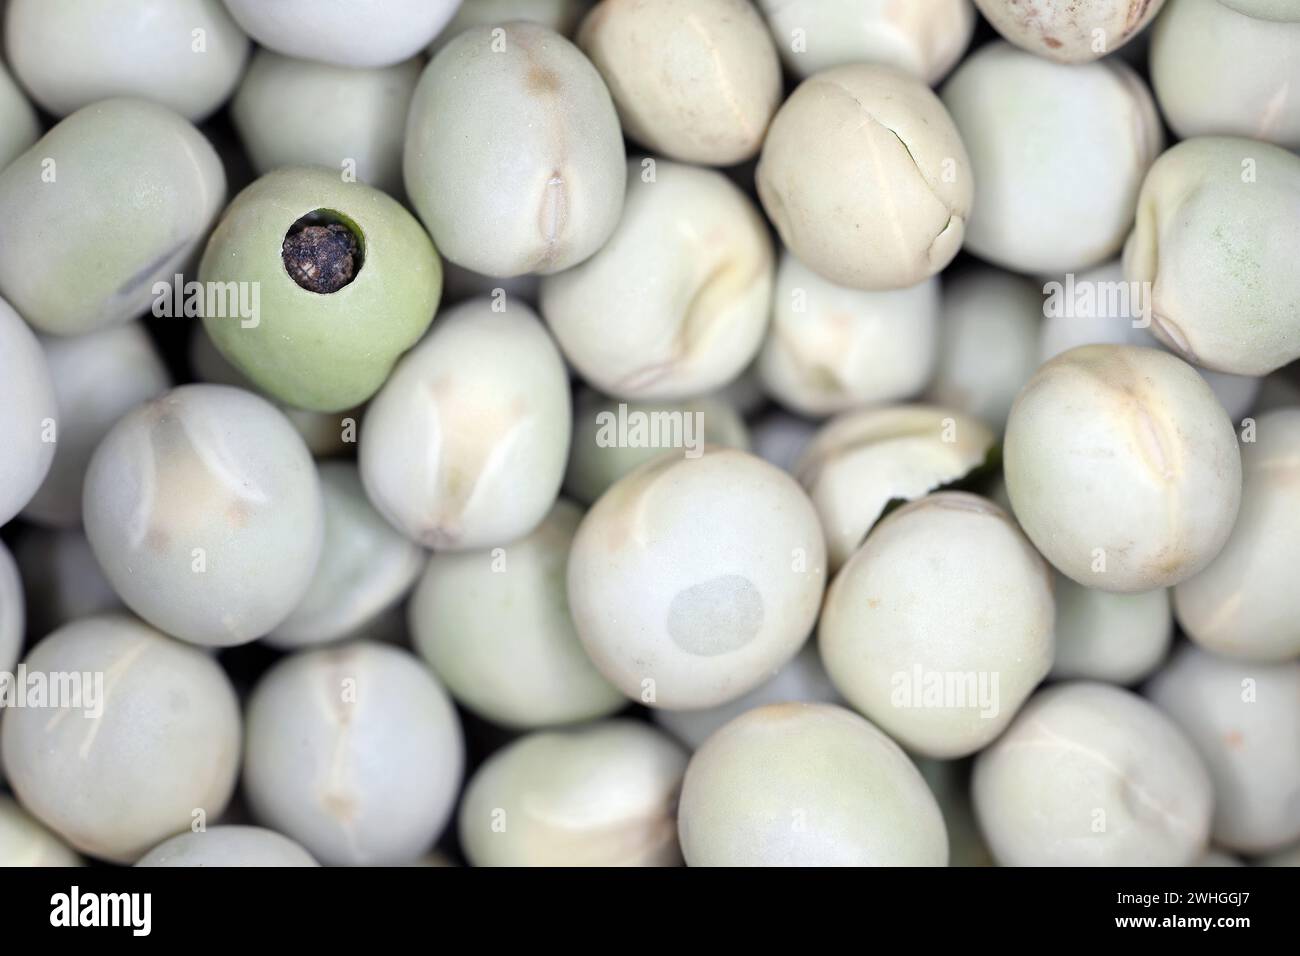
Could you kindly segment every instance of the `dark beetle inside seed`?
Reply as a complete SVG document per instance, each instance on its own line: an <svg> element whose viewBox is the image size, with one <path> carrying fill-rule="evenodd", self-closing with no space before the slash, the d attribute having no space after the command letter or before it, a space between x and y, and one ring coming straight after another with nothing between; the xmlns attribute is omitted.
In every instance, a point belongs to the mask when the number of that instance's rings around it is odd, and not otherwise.
<svg viewBox="0 0 1300 956"><path fill-rule="evenodd" d="M309 220L304 219L295 224L283 241L282 258L287 271L299 286L310 291L323 294L333 293L353 280L360 267L360 250L355 235L348 227L339 223L303 224Z"/></svg>

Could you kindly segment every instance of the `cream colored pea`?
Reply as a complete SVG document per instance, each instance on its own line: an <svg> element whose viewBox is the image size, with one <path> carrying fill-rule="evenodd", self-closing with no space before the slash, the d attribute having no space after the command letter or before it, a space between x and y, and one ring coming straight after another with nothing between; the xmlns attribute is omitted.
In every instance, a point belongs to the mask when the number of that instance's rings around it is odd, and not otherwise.
<svg viewBox="0 0 1300 956"><path fill-rule="evenodd" d="M75 852L7 795L0 794L0 867L76 867L84 865Z"/></svg>
<svg viewBox="0 0 1300 956"><path fill-rule="evenodd" d="M1290 22L1254 17L1216 0L1171 0L1153 29L1150 57L1151 80L1163 114L1180 139L1206 135L1232 135L1268 141L1293 150L1300 148L1300 71L1300 14L1293 15Z"/></svg>
<svg viewBox="0 0 1300 956"><path fill-rule="evenodd" d="M1148 312L1150 305L1149 289L1125 280L1122 264L1118 259L1076 276L1066 276L1046 282L1040 340L1040 361L1044 362L1078 345L1099 344L1131 345L1158 348L1167 348L1150 330L1154 315ZM1210 386L1232 421L1238 422L1253 408L1263 382L1258 377L1235 375L1197 367L1198 371Z"/></svg>
<svg viewBox="0 0 1300 956"><path fill-rule="evenodd" d="M1248 16L1280 22L1300 22L1300 10L1292 0L1219 0L1223 5L1240 12Z"/></svg>
<svg viewBox="0 0 1300 956"><path fill-rule="evenodd" d="M1197 861L1206 848L1214 799L1209 773L1185 734L1157 708L1131 692L1107 684L1074 681L1044 689L1029 701L1006 732L976 758L973 782L974 804L981 828L1000 866L1185 866Z"/></svg>
<svg viewBox="0 0 1300 956"><path fill-rule="evenodd" d="M22 581L17 564L7 547L0 540L0 673L12 673L14 664L18 661L23 643L26 623L25 600Z"/></svg>
<svg viewBox="0 0 1300 956"><path fill-rule="evenodd" d="M465 0L447 26L438 35L428 49L430 57L462 32L475 27L500 25L511 21L522 20L538 23L566 37L572 38L583 16L589 8L591 0Z"/></svg>
<svg viewBox="0 0 1300 956"><path fill-rule="evenodd" d="M971 0L912 0L902 3L885 0L758 0L787 68L801 79L831 67L863 62L887 65L903 70L933 86L957 63L970 41L976 20Z"/></svg>
<svg viewBox="0 0 1300 956"><path fill-rule="evenodd" d="M318 0L225 0L226 7L242 28L261 45L282 54L347 67L384 67L406 59L420 51L447 25L461 4L461 0L353 0L323 3Z"/></svg>
<svg viewBox="0 0 1300 956"><path fill-rule="evenodd" d="M1055 579L1056 618L1056 652L1051 674L1054 679L1087 679L1119 684L1132 684L1148 676L1161 662L1168 652L1173 637L1173 618L1169 591L1163 588L1134 594L1121 594L1085 587L1056 572Z"/></svg>
<svg viewBox="0 0 1300 956"><path fill-rule="evenodd" d="M1300 565L1300 408L1286 408L1260 415L1253 425L1253 441L1241 442L1244 481L1240 513L1226 545L1212 563L1197 575L1180 583L1174 591L1174 604L1180 625L1190 638L1205 649L1224 656L1259 661L1284 661L1300 656L1300 590L1295 585L1296 568Z"/></svg>
<svg viewBox="0 0 1300 956"><path fill-rule="evenodd" d="M66 624L81 618L124 609L124 605L99 566L84 534L80 529L57 530L33 527L17 538L13 554L23 583L28 632L37 635L45 635Z"/></svg>
<svg viewBox="0 0 1300 956"><path fill-rule="evenodd" d="M4 64L0 62L0 170L34 143L42 132L35 110Z"/></svg>
<svg viewBox="0 0 1300 956"><path fill-rule="evenodd" d="M1162 148L1163 134L1155 104L1140 75L1115 58L1081 66L1055 63L998 41L980 48L952 74L941 95L968 151L978 195L966 234L966 250L1005 268L1025 273L1062 273L1086 269L1117 254L1132 223L1141 179Z"/></svg>
<svg viewBox="0 0 1300 956"><path fill-rule="evenodd" d="M1228 659L1185 644L1147 687L1148 697L1180 726L1204 759L1214 786L1213 840L1223 847L1253 855L1279 851L1300 837L1300 662L1261 663Z"/></svg>
<svg viewBox="0 0 1300 956"><path fill-rule="evenodd" d="M324 512L324 535L320 560L305 595L289 615L266 638L267 643L278 648L294 648L331 643L352 636L371 635L371 629L388 612L394 610L414 585L427 563L427 552L388 523L368 501L356 465L349 462L327 462L318 467Z"/></svg>
<svg viewBox="0 0 1300 956"><path fill-rule="evenodd" d="M573 438L564 484L565 492L586 505L595 501L615 482L661 454L698 457L706 444L749 450L748 432L742 416L718 394L681 402L621 402L587 390L576 400Z"/></svg>
<svg viewBox="0 0 1300 956"><path fill-rule="evenodd" d="M397 865L415 861L431 847L452 814L464 767L464 747L459 718L446 692L425 666L408 651L364 640L335 647L302 651L284 658L261 677L248 701L243 790L255 819L298 842L324 865Z"/></svg>
<svg viewBox="0 0 1300 956"><path fill-rule="evenodd" d="M462 32L435 56L417 84L406 131L404 178L409 197L442 254L459 265L489 275L505 277L534 272L550 274L585 261L603 245L617 226L625 189L625 152L617 114L600 74L571 42L540 25L518 21L498 27L481 27Z"/></svg>
<svg viewBox="0 0 1300 956"><path fill-rule="evenodd" d="M829 588L819 627L819 648L831 679L849 703L914 753L945 758L964 756L983 748L1002 732L1051 666L1054 646L1052 581L1047 566L1013 522L991 502L970 494L943 492L909 503L883 519L839 572Z"/></svg>
<svg viewBox="0 0 1300 956"><path fill-rule="evenodd" d="M686 771L678 813L678 825L684 857L690 866L945 866L948 861L948 843L942 814L918 769L892 740L857 714L831 704L785 703L756 708L728 723L695 752Z"/></svg>
<svg viewBox="0 0 1300 956"><path fill-rule="evenodd" d="M785 406L804 415L823 416L862 406L906 399L920 392L930 377L935 363L940 295L937 277L910 288L871 292L839 286L818 275L785 250L777 272L771 325L756 367L766 391Z"/></svg>
<svg viewBox="0 0 1300 956"><path fill-rule="evenodd" d="M793 702L842 703L842 699L825 671L815 641L809 641L798 654L769 680L740 697L719 706L697 710L655 710L652 715L655 722L668 731L692 750L698 750L710 736L730 721L759 706Z"/></svg>
<svg viewBox="0 0 1300 956"><path fill-rule="evenodd" d="M786 246L809 267L835 283L861 289L897 289L916 285L945 268L961 247L975 191L967 150L943 104L922 82L894 68L861 64L826 69L804 81L784 103L773 119L755 175L760 200Z"/></svg>
<svg viewBox="0 0 1300 956"><path fill-rule="evenodd" d="M412 541L442 550L476 549L504 544L528 533L541 521L556 499L563 475L572 425L568 379L561 357L542 324L527 306L514 301L499 313L488 299L474 299L441 313L429 334L401 360L365 413L359 457L361 476L373 506Z"/></svg>
<svg viewBox="0 0 1300 956"><path fill-rule="evenodd" d="M915 499L968 473L984 464L995 443L995 437L984 423L957 412L932 406L904 405L848 413L832 420L816 434L793 471L817 509L827 541L831 570L838 569L855 551L892 499Z"/></svg>
<svg viewBox="0 0 1300 956"><path fill-rule="evenodd" d="M995 268L978 266L944 281L937 367L927 395L938 405L958 409L977 418L1001 432L1018 391L1038 368L1039 337L1043 323L1043 298L1036 283Z"/></svg>
<svg viewBox="0 0 1300 956"><path fill-rule="evenodd" d="M98 445L87 469L83 492L83 515L87 536L103 571L125 603L146 620L168 634L196 644L215 647L242 645L266 634L286 619L307 593L321 553L324 519L318 476L310 454L287 420L263 399L238 389L212 385L185 385L123 415Z"/></svg>
<svg viewBox="0 0 1300 956"><path fill-rule="evenodd" d="M257 51L231 103L231 117L259 175L283 166L315 165L328 167L339 174L398 196L403 192L402 159L408 112L424 63L415 57L390 66L374 68L351 68L286 57L264 49ZM316 110L303 108L306 103L328 104L328 123Z"/></svg>
<svg viewBox="0 0 1300 956"><path fill-rule="evenodd" d="M1241 462L1233 427L1205 380L1180 359L1159 350L1125 346L1079 346L1045 364L1025 387L1010 414L1003 453L1007 488L1017 519L1035 545L1057 569L1084 586L1129 593L1171 586L1199 572L1221 551L1236 519L1241 493Z"/></svg>
<svg viewBox="0 0 1300 956"><path fill-rule="evenodd" d="M62 121L0 173L0 284L0 292L40 332L68 336L123 322L146 311L155 297L154 284L172 280L205 238L225 200L225 175L215 150L191 124L165 107L137 99L109 99L87 106Z"/></svg>
<svg viewBox="0 0 1300 956"><path fill-rule="evenodd" d="M37 337L8 303L0 298L0 446L5 452L0 458L0 527L25 507L41 487L51 468L58 439L58 413L57 396L48 363Z"/></svg>
<svg viewBox="0 0 1300 956"><path fill-rule="evenodd" d="M159 844L136 863L137 867L312 867L320 865L300 845L276 832L259 827L227 825L181 834Z"/></svg>
<svg viewBox="0 0 1300 956"><path fill-rule="evenodd" d="M576 40L602 74L613 96L624 131L641 145L676 160L718 166L733 165L756 155L782 95L781 69L777 53L763 19L748 0L601 0L583 21Z"/></svg>
<svg viewBox="0 0 1300 956"><path fill-rule="evenodd" d="M41 336L41 345L50 370L58 406L58 442L49 474L22 514L29 520L54 527L78 527L82 520L82 486L93 451L117 421L136 406L161 395L171 387L171 377L144 327L136 322L71 337Z"/></svg>
<svg viewBox="0 0 1300 956"><path fill-rule="evenodd" d="M615 483L588 512L575 537L568 567L569 603L580 639L596 667L627 696L652 707L695 709L723 704L758 686L797 653L815 624L826 575L824 543L814 508L792 478L750 454L730 449L711 449L695 460L667 454Z"/></svg>
<svg viewBox="0 0 1300 956"><path fill-rule="evenodd" d="M459 702L488 720L506 727L532 728L604 717L626 706L626 698L595 669L579 641L569 609L565 574L573 539L583 515L581 509L561 499L532 533L502 548L432 555L408 607L412 643Z"/></svg>
<svg viewBox="0 0 1300 956"><path fill-rule="evenodd" d="M11 0L5 15L5 49L15 73L40 105L59 118L92 103L113 96L136 96L157 102L198 123L217 110L231 94L248 60L250 42L219 0L119 0L111 4L87 4L77 0Z"/></svg>
<svg viewBox="0 0 1300 956"><path fill-rule="evenodd" d="M1018 0L974 0L980 10L1005 39L1036 55L1063 63L1084 63L1098 59L1124 46L1146 27L1160 10L1165 0L1040 0L1032 3L1022 3Z"/></svg>
<svg viewBox="0 0 1300 956"><path fill-rule="evenodd" d="M234 790L240 759L240 712L234 690L219 664L208 653L170 638L123 614L82 619L59 629L36 645L24 659L28 674L83 675L80 694L60 694L59 706L6 708L0 728L5 775L22 805L71 845L92 856L118 863L132 863L163 839L189 828L196 819L215 821L221 816Z"/></svg>
<svg viewBox="0 0 1300 956"><path fill-rule="evenodd" d="M688 398L714 390L737 378L757 353L769 318L774 262L767 226L748 198L722 173L668 161L647 159L629 162L629 187L621 221L607 244L588 261L568 271L542 279L539 307L567 357L590 385L613 397L639 400Z"/></svg>
<svg viewBox="0 0 1300 956"><path fill-rule="evenodd" d="M1199 366L1242 375L1262 376L1300 357L1300 323L1295 322L1295 304L1300 301L1300 271L1292 267L1300 254L1300 232L1296 228L1296 211L1300 206L1300 157L1276 146L1252 140L1224 137L1203 137L1183 141L1160 156L1142 184L1136 224L1124 250L1124 273L1129 281L1149 284L1153 316L1152 331L1169 347Z"/></svg>
<svg viewBox="0 0 1300 956"><path fill-rule="evenodd" d="M459 823L460 841L470 862L476 866L671 866L681 864L673 810L687 761L685 751L662 732L641 722L613 719L573 729L532 733L495 752L470 780L461 804Z"/></svg>

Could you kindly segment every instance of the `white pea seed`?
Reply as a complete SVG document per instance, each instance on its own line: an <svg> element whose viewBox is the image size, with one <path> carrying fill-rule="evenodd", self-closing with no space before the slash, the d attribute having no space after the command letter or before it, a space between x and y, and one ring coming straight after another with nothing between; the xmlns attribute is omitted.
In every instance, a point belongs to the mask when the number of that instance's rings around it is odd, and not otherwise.
<svg viewBox="0 0 1300 956"><path fill-rule="evenodd" d="M1152 314L1143 314L1151 305L1147 291L1125 280L1122 262L1118 259L1081 274L1055 279L1045 284L1046 296L1043 303L1044 318L1040 338L1040 363L1079 345L1098 344L1134 345L1162 349L1167 347L1151 333ZM1252 409L1262 386L1261 378L1217 372L1197 367L1198 371L1210 386L1232 421L1237 422Z"/></svg>
<svg viewBox="0 0 1300 956"><path fill-rule="evenodd" d="M314 0L225 0L226 7L242 29L261 45L282 54L347 67L383 67L405 60L424 48L447 25L460 6L462 0L353 0L343 3Z"/></svg>
<svg viewBox="0 0 1300 956"><path fill-rule="evenodd" d="M247 643L269 632L289 615L308 591L321 551L324 521L318 477L309 452L287 420L265 400L239 389L213 385L186 385L132 411L117 422L96 450L85 477L83 508L87 537L104 572L127 606L164 632L199 645L224 646Z"/></svg>
<svg viewBox="0 0 1300 956"><path fill-rule="evenodd" d="M590 5L590 0L466 0L459 8L447 27L441 31L428 48L429 56L434 55L451 40L468 29L484 26L495 26L518 20L523 20L540 24L570 39Z"/></svg>
<svg viewBox="0 0 1300 956"><path fill-rule="evenodd" d="M367 410L361 431L360 470L367 493L377 510L413 541L442 550L476 549L504 544L530 532L543 518L556 499L564 472L572 426L568 377L558 351L532 309L518 302L499 312L488 299L474 299L441 313L427 336L403 358Z"/></svg>
<svg viewBox="0 0 1300 956"><path fill-rule="evenodd" d="M1295 105L1296 90L1300 85L1300 15L1293 10L1289 22L1256 18L1217 0L1172 0L1153 28L1150 57L1151 80L1160 107L1171 128L1182 139L1206 135L1232 135L1268 141L1293 150L1300 148L1300 110Z"/></svg>
<svg viewBox="0 0 1300 956"><path fill-rule="evenodd" d="M1012 43L1039 56L1062 63L1086 63L1100 58L1122 47L1141 32L1160 10L1165 0L1039 0L1033 3L1022 3L1018 0L974 0L980 10L1001 35Z"/></svg>
<svg viewBox="0 0 1300 956"><path fill-rule="evenodd" d="M1054 603L1049 568L1009 517L989 501L971 494L942 492L911 502L881 520L830 585L819 625L819 647L829 676L850 704L914 753L945 758L965 756L986 746L1001 733L1053 664Z"/></svg>
<svg viewBox="0 0 1300 956"><path fill-rule="evenodd" d="M1156 348L1161 346L1148 329L1142 314L1145 303L1141 291L1126 285L1120 260L1116 259L1091 269L1067 276L1054 277L1044 285L1047 294L1041 299L1043 316L1040 339L1039 362L1043 363L1077 346L1100 344L1127 345ZM1072 297L1066 293L1072 280L1075 292Z"/></svg>
<svg viewBox="0 0 1300 956"><path fill-rule="evenodd" d="M102 571L81 529L49 529L33 527L20 536L15 543L14 555L24 587L28 627L31 634L45 635L64 625L81 618L124 609L124 605Z"/></svg>
<svg viewBox="0 0 1300 956"><path fill-rule="evenodd" d="M24 661L28 674L44 673L52 687L55 675L81 675L81 699L59 699L60 706L6 708L0 730L5 773L18 799L38 818L82 853L118 863L132 863L161 840L190 827L194 819L216 820L222 814L235 786L240 756L240 713L233 688L221 668L208 653L171 639L130 617L111 615L81 619L56 631L33 648Z"/></svg>
<svg viewBox="0 0 1300 956"><path fill-rule="evenodd" d="M1001 432L1018 391L1038 368L1039 338L1043 321L1042 296L1036 283L994 268L978 267L944 280L937 368L927 395L937 404L957 409L977 418Z"/></svg>
<svg viewBox="0 0 1300 956"><path fill-rule="evenodd" d="M7 547L0 540L0 674L13 672L13 666L18 661L23 643L26 623L25 604L22 581L17 564Z"/></svg>
<svg viewBox="0 0 1300 956"><path fill-rule="evenodd" d="M324 512L324 537L320 560L306 594L292 612L266 638L267 643L278 648L294 648L327 643L370 632L374 624L408 594L427 562L427 552L392 527L368 502L357 467L349 462L322 463L319 473Z"/></svg>
<svg viewBox="0 0 1300 956"><path fill-rule="evenodd" d="M796 702L841 703L841 698L825 671L815 642L810 641L792 660L779 670L774 677L733 701L715 707L698 710L654 710L653 720L693 751L701 747L710 736L730 721L751 710L764 705Z"/></svg>
<svg viewBox="0 0 1300 956"><path fill-rule="evenodd" d="M787 68L800 79L833 67L862 62L881 64L901 69L933 86L951 70L969 45L976 19L971 0L927 0L899 3L888 0L758 0Z"/></svg>
<svg viewBox="0 0 1300 956"><path fill-rule="evenodd" d="M866 291L835 285L784 251L776 275L772 321L757 366L764 388L773 398L795 412L811 416L829 415L856 407L906 399L920 393L932 375L937 351L940 297L938 279L932 278L908 289Z"/></svg>
<svg viewBox="0 0 1300 956"><path fill-rule="evenodd" d="M735 379L757 354L769 319L774 265L772 244L765 224L750 200L721 173L664 160L630 160L628 189L621 220L608 243L586 263L542 280L540 308L566 356L589 384L609 395L629 399L681 399L712 391Z"/></svg>
<svg viewBox="0 0 1300 956"><path fill-rule="evenodd" d="M459 828L461 843L470 862L476 866L675 866L681 862L673 811L688 757L668 736L644 723L614 719L571 730L537 732L517 740L493 754L468 783L460 811Z"/></svg>
<svg viewBox="0 0 1300 956"><path fill-rule="evenodd" d="M10 797L0 794L0 867L78 867L84 865L78 856L54 834L24 810Z"/></svg>
<svg viewBox="0 0 1300 956"><path fill-rule="evenodd" d="M1003 454L1007 488L1017 519L1037 548L1057 569L1084 586L1129 593L1171 586L1203 569L1223 547L1236 519L1241 493L1241 461L1232 425L1205 380L1180 359L1159 350L1125 346L1100 345L1078 347L1046 363L1025 386L1009 417Z"/></svg>
<svg viewBox="0 0 1300 956"><path fill-rule="evenodd" d="M51 468L56 449L58 412L55 387L45 355L36 336L8 303L0 298L0 448L5 452L0 457L0 526L5 524L26 506L41 486Z"/></svg>
<svg viewBox="0 0 1300 956"><path fill-rule="evenodd" d="M1002 42L986 45L967 59L946 82L941 95L968 151L979 195L966 232L966 250L1005 268L1026 273L1062 273L1094 267L1117 254L1132 223L1141 180L1163 146L1163 133L1153 99L1140 75L1114 58L1091 64L1071 65L1057 64Z"/></svg>
<svg viewBox="0 0 1300 956"><path fill-rule="evenodd" d="M300 845L276 832L259 827L229 825L213 827L204 831L184 833L162 842L134 864L139 867L312 867L320 865Z"/></svg>
<svg viewBox="0 0 1300 956"><path fill-rule="evenodd" d="M255 54L232 102L230 114L256 171L261 175L281 166L321 165L391 194L400 195L403 189L402 162L406 120L423 64L417 57L386 67L360 69L290 58L262 49ZM327 123L312 104L328 104Z"/></svg>
<svg viewBox="0 0 1300 956"><path fill-rule="evenodd" d="M42 336L40 340L52 378L58 410L58 440L53 461L44 482L23 511L23 517L46 526L75 527L81 523L83 480L95 447L122 416L141 403L160 395L171 387L171 378L144 328L137 322L72 337Z"/></svg>
<svg viewBox="0 0 1300 956"><path fill-rule="evenodd" d="M1267 412L1256 420L1254 441L1242 443L1243 488L1241 509L1228 541L1217 557L1199 574L1180 583L1174 591L1174 604L1180 625L1192 640L1204 648L1224 656L1260 661L1282 661L1300 656L1300 590L1295 587L1296 568L1300 565L1300 407Z"/></svg>
<svg viewBox="0 0 1300 956"><path fill-rule="evenodd" d="M4 64L0 62L0 168L6 166L16 157L32 145L40 137L41 127L35 110Z"/></svg>
<svg viewBox="0 0 1300 956"><path fill-rule="evenodd" d="M459 265L489 275L507 277L529 272L552 273L577 265L601 248L617 225L625 189L625 150L614 105L599 73L571 42L540 25L517 21L501 26L470 29L449 42L425 69L414 96L406 132L404 175L407 193L442 254Z"/></svg>
<svg viewBox="0 0 1300 956"><path fill-rule="evenodd" d="M1300 21L1300 10L1292 0L1218 0L1225 6L1238 11L1248 16L1269 20L1292 23Z"/></svg>
<svg viewBox="0 0 1300 956"><path fill-rule="evenodd" d="M170 280L188 262L211 227L225 199L225 177L220 160L206 138L188 122L167 108L140 99L103 99L70 115L0 172L0 283L0 293L39 331L57 335L73 335L124 322L147 310L155 295L154 284Z"/></svg>
<svg viewBox="0 0 1300 956"><path fill-rule="evenodd" d="M564 485L566 493L585 505L596 501L613 483L659 455L699 456L705 444L748 450L749 438L743 418L718 394L681 402L621 402L586 390L576 399L573 438Z"/></svg>
<svg viewBox="0 0 1300 956"><path fill-rule="evenodd" d="M1129 281L1149 284L1153 331L1162 342L1191 362L1218 371L1257 376L1267 374L1300 357L1300 324L1295 321L1295 303L1300 300L1300 271L1292 267L1300 254L1300 231L1296 227L1296 211L1300 204L1300 157L1268 143L1228 137L1202 137L1183 141L1163 154L1151 168L1141 188L1136 225L1124 249L1124 273Z"/></svg>
<svg viewBox="0 0 1300 956"><path fill-rule="evenodd" d="M921 81L891 67L857 64L825 70L804 81L781 106L771 124L754 177L762 204L786 246L805 264L832 282L861 289L882 290L915 286L946 267L961 247L975 189L966 147L944 105Z"/></svg>
<svg viewBox="0 0 1300 956"><path fill-rule="evenodd" d="M197 123L223 105L237 83L249 56L249 41L220 0L119 0L111 4L86 4L77 0L10 0L5 17L4 46L14 72L41 107L60 118L108 96L136 96L158 102Z"/></svg>
<svg viewBox="0 0 1300 956"><path fill-rule="evenodd" d="M1173 617L1170 592L1164 588L1132 594L1120 594L1087 587L1057 573L1055 579L1056 619L1056 654L1050 675L1055 679L1088 679L1124 685L1136 683L1150 675L1167 655L1173 638Z"/></svg>
<svg viewBox="0 0 1300 956"><path fill-rule="evenodd" d="M500 549L436 554L430 559L409 606L409 623L414 645L455 698L480 716L505 727L531 728L581 721L608 715L626 705L626 698L596 670L580 644L569 610L565 574L573 538L583 515L579 507L560 499L541 524L527 536Z"/></svg>
<svg viewBox="0 0 1300 956"><path fill-rule="evenodd" d="M758 686L797 653L815 624L826 575L825 549L815 510L795 481L780 470L743 451L710 448L697 460L664 455L620 480L587 512L574 541L568 568L569 603L580 639L596 667L629 697L654 707L697 709L723 704Z"/></svg>
<svg viewBox="0 0 1300 956"><path fill-rule="evenodd" d="M948 843L942 814L922 776L904 752L892 740L858 715L831 704L783 703L753 709L717 731L692 757L683 783L678 822L683 855L690 866L945 866L948 861Z"/></svg>
<svg viewBox="0 0 1300 956"><path fill-rule="evenodd" d="M296 840L324 865L393 865L413 861L430 848L452 812L464 767L463 745L459 719L444 689L418 660L405 651L369 641L298 653L276 664L257 684L247 706L247 739L243 781L252 814L258 821Z"/></svg>
<svg viewBox="0 0 1300 956"><path fill-rule="evenodd" d="M1267 663L1239 661L1220 657L1186 644L1148 685L1147 696L1181 727L1205 761L1214 785L1213 838L1218 845L1250 855L1279 851L1300 837L1300 662Z"/></svg>
<svg viewBox="0 0 1300 956"><path fill-rule="evenodd" d="M973 782L974 805L982 830L998 863L1004 866L1187 866L1206 850L1214 797L1210 777L1191 743L1172 721L1140 696L1105 683L1073 682L1053 686L1033 696L1004 734L976 758Z"/></svg>
<svg viewBox="0 0 1300 956"><path fill-rule="evenodd" d="M984 464L996 440L986 425L974 418L942 408L919 405L903 405L851 412L833 419L815 435L793 472L813 501L826 536L831 570L837 570L856 550L892 499L915 499L947 483L960 479Z"/></svg>
<svg viewBox="0 0 1300 956"><path fill-rule="evenodd" d="M601 0L582 22L576 40L606 80L624 130L631 139L660 154L680 161L719 166L732 165L756 156L783 93L780 62L768 28L750 0Z"/></svg>

